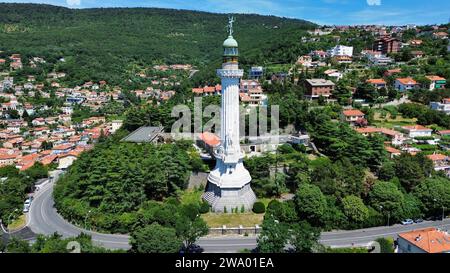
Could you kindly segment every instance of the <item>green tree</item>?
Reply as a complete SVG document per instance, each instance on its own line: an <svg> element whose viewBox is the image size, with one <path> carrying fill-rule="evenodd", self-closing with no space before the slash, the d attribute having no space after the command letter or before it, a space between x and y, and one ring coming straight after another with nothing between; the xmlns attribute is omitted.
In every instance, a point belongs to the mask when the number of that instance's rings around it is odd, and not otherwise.
<svg viewBox="0 0 450 273"><path fill-rule="evenodd" d="M396 185L390 182L378 181L374 185L370 193L369 194L370 204L372 207L386 216L388 216L393 220L399 220L401 217L404 200L404 197L402 193L397 187Z"/></svg>
<svg viewBox="0 0 450 273"><path fill-rule="evenodd" d="M261 234L258 236L257 240L258 248L259 252L264 253L283 253L289 238L288 227L284 224L276 220L272 217L269 217L263 221Z"/></svg>
<svg viewBox="0 0 450 273"><path fill-rule="evenodd" d="M441 215L443 209L450 209L450 184L448 179L444 178L428 178L419 185L414 189L413 193L423 204L426 215Z"/></svg>
<svg viewBox="0 0 450 273"><path fill-rule="evenodd" d="M35 162L34 165L25 171L26 175L30 176L33 180L44 178L48 176L48 171L46 167L41 163L39 162Z"/></svg>
<svg viewBox="0 0 450 273"><path fill-rule="evenodd" d="M298 212L301 218L306 219L312 224L316 226L320 225L325 212L327 208L327 202L324 196L319 187L309 184L301 184L295 195L295 200Z"/></svg>
<svg viewBox="0 0 450 273"><path fill-rule="evenodd" d="M288 223L294 223L298 221L298 217L297 213L295 209L295 203L291 201L281 202L277 200L272 200L268 205L266 211L265 217L272 217L277 220L281 222Z"/></svg>
<svg viewBox="0 0 450 273"><path fill-rule="evenodd" d="M209 230L207 225L205 221L198 214L193 220L186 217L180 217L176 224L176 228L177 234L183 241L184 245L187 249L194 244L201 237L207 235Z"/></svg>
<svg viewBox="0 0 450 273"><path fill-rule="evenodd" d="M16 237L12 237L10 241L9 241L7 245L6 250L9 253L29 253L31 252L31 248L28 242L24 240L22 240Z"/></svg>
<svg viewBox="0 0 450 273"><path fill-rule="evenodd" d="M182 240L176 236L176 229L168 227L164 227L156 223L151 224L151 225L138 229L131 233L130 243L132 247L132 252L143 253L176 253L181 249L182 245Z"/></svg>
<svg viewBox="0 0 450 273"><path fill-rule="evenodd" d="M296 253L311 253L318 249L320 245L318 241L320 236L320 229L312 227L310 224L302 220L299 224L293 224L290 228L290 238L289 242L294 248Z"/></svg>
<svg viewBox="0 0 450 273"><path fill-rule="evenodd" d="M350 222L354 222L355 223L360 224L364 222L368 219L369 215L369 211L368 209L364 204L361 198L359 197L350 195L343 198L342 201L343 211L346 216L349 220Z"/></svg>
<svg viewBox="0 0 450 273"><path fill-rule="evenodd" d="M410 191L422 181L425 177L423 168L416 159L415 157L407 153L404 153L396 158L395 163L395 167L394 165L396 175L399 179L402 186L408 191Z"/></svg>

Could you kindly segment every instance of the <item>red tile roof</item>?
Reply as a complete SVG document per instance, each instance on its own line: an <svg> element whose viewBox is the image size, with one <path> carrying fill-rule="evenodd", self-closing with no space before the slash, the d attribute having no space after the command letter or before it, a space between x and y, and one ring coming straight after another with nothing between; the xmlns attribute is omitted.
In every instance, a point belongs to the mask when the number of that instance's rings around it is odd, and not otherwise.
<svg viewBox="0 0 450 273"><path fill-rule="evenodd" d="M401 151L390 146L385 146L386 151L391 154L400 154L401 152Z"/></svg>
<svg viewBox="0 0 450 273"><path fill-rule="evenodd" d="M48 165L54 161L58 156L54 154L50 155L48 155L40 159L40 162L44 165Z"/></svg>
<svg viewBox="0 0 450 273"><path fill-rule="evenodd" d="M214 93L216 91L215 87L213 87L205 86L203 90L204 90L205 93Z"/></svg>
<svg viewBox="0 0 450 273"><path fill-rule="evenodd" d="M427 130L432 131L432 130L421 125L415 125L411 126L403 126L402 128L406 130Z"/></svg>
<svg viewBox="0 0 450 273"><path fill-rule="evenodd" d="M433 154L431 155L427 155L428 158L433 161L442 161L446 159L448 157L442 154Z"/></svg>
<svg viewBox="0 0 450 273"><path fill-rule="evenodd" d="M439 253L446 252L450 251L450 238L449 234L443 231L438 230L435 228L424 228L426 229L415 230L399 234L399 238L400 237L408 241L409 243L414 245L428 253Z"/></svg>
<svg viewBox="0 0 450 273"><path fill-rule="evenodd" d="M375 133L380 131L380 129L379 128L371 127L365 127L363 128L357 128L356 130L357 132L362 134L369 133Z"/></svg>
<svg viewBox="0 0 450 273"><path fill-rule="evenodd" d="M446 80L445 78L438 76L433 75L431 76L426 76L426 78L427 78L431 81L442 81Z"/></svg>
<svg viewBox="0 0 450 273"><path fill-rule="evenodd" d="M69 143L65 143L67 144L56 145L58 146L53 147L53 150L64 150L69 149L73 147L73 145Z"/></svg>
<svg viewBox="0 0 450 273"><path fill-rule="evenodd" d="M194 88L193 87L192 92L198 94L202 94L203 92L203 88Z"/></svg>
<svg viewBox="0 0 450 273"><path fill-rule="evenodd" d="M212 133L208 132L205 132L201 134L200 133L199 138L202 140L209 146L214 147L219 145L220 143L220 138L216 135Z"/></svg>
<svg viewBox="0 0 450 273"><path fill-rule="evenodd" d="M397 78L396 80L402 84L405 85L415 85L418 83L415 80L409 77L405 78Z"/></svg>
<svg viewBox="0 0 450 273"><path fill-rule="evenodd" d="M374 84L386 84L386 81L383 79L370 79L366 81L369 83Z"/></svg>
<svg viewBox="0 0 450 273"><path fill-rule="evenodd" d="M355 109L350 109L352 110L344 110L343 113L345 116L364 116L364 113L359 110Z"/></svg>

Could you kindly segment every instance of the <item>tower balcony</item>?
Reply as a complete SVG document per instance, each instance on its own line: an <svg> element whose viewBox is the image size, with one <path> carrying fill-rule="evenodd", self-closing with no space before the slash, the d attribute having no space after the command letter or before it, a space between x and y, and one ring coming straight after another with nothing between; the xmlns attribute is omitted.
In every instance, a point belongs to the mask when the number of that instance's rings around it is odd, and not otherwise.
<svg viewBox="0 0 450 273"><path fill-rule="evenodd" d="M244 72L242 69L218 69L217 71L217 75L222 78L240 78L243 76Z"/></svg>

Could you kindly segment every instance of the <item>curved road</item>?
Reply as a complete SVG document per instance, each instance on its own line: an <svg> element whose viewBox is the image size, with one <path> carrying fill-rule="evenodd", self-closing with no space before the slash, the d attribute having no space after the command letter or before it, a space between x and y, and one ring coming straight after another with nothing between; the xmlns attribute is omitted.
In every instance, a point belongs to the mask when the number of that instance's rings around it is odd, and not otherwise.
<svg viewBox="0 0 450 273"><path fill-rule="evenodd" d="M57 232L65 237L71 237L76 236L82 232L91 235L94 243L101 246L112 249L129 249L129 235L111 234L105 234L84 230L69 223L58 214L55 208L52 196L53 188L53 182L49 182L40 189L36 194L28 216L28 225L33 232L48 235ZM342 231L326 232L322 233L320 241L324 244L329 246L340 247L355 245L367 245L372 241L380 237L391 237L396 238L397 234L403 232L426 227L438 227L445 230L450 228L450 218L443 221L425 222L408 226L396 225L388 227L379 227L349 231ZM211 237L207 237L201 238L198 242L205 250L205 252L236 252L244 248L253 249L256 245L256 236L246 236L231 236Z"/></svg>

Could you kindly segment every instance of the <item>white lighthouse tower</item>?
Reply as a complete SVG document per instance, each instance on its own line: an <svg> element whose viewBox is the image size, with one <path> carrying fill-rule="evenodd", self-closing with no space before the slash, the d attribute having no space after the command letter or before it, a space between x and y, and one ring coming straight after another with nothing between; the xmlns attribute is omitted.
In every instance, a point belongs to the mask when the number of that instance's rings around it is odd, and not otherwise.
<svg viewBox="0 0 450 273"><path fill-rule="evenodd" d="M215 151L216 163L216 168L208 175L208 184L205 192L203 198L212 205L213 211L218 212L230 212L237 207L240 211L243 205L245 210L251 210L256 197L250 186L251 176L244 166L243 161L244 156L240 148L239 123L239 89L240 79L243 75L243 70L239 69L238 64L238 42L232 37L234 17L231 17L228 24L229 35L223 44L224 51L222 69L217 69L217 73L221 80L222 87L221 106L221 124L220 135L221 143Z"/></svg>

